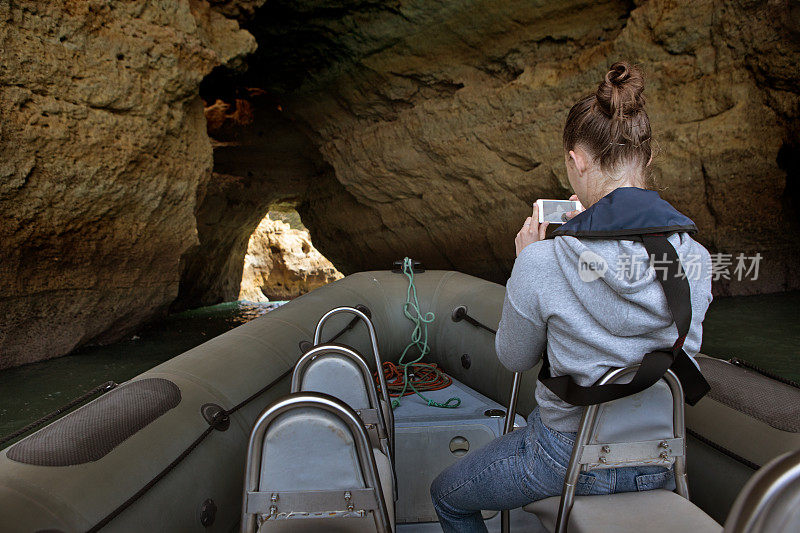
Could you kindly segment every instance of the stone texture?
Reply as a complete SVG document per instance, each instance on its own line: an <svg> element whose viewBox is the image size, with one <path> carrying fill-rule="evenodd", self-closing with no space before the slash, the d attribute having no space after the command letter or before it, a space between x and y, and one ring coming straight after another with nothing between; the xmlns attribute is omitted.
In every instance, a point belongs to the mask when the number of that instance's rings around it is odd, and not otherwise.
<svg viewBox="0 0 800 533"><path fill-rule="evenodd" d="M206 108L209 132L214 138L214 173L203 191L198 192L196 215L199 245L188 251L183 258L183 272L178 298L172 306L175 310L213 304L237 299L242 279L242 267L250 237L269 210L283 205L292 207L301 201L311 180L320 179L332 171L313 144L263 91L244 91L230 104L218 101Z"/></svg>
<svg viewBox="0 0 800 533"><path fill-rule="evenodd" d="M407 254L433 268L455 269L503 283L514 262L513 238L535 198L569 196L559 137L568 108L580 95L594 88L610 64L621 57L641 64L648 75L647 99L660 153L655 161L665 197L698 222L701 241L714 252L763 254L759 282L715 281L716 294L764 292L800 288L798 256L800 154L798 64L800 53L800 6L788 0L609 1L431 0L368 2L349 0L251 0L93 1L0 3L0 272L1 294L0 368L63 354L85 342L109 342L163 311L236 298L249 237L270 208L297 207L319 251L343 273L385 267Z"/></svg>
<svg viewBox="0 0 800 533"><path fill-rule="evenodd" d="M307 229L293 228L283 220L272 220L268 214L259 224L249 240L247 251L245 256L241 287L238 299L260 302L291 299L306 293L316 288L343 277L330 262L321 255L313 246Z"/></svg>
<svg viewBox="0 0 800 533"><path fill-rule="evenodd" d="M22 1L0 2L0 235L0 317L0 368L62 355L84 342L111 342L155 315L164 312L178 292L181 254L197 243L195 212L197 191L210 178L213 149L205 131L204 106L198 95L199 82L218 64L236 65L240 57L256 49L254 37L201 1L92 1L60 2Z"/></svg>
<svg viewBox="0 0 800 533"><path fill-rule="evenodd" d="M568 108L583 94L594 89L611 63L621 57L642 65L648 76L646 94L659 152L655 162L663 196L696 221L701 229L699 239L713 252L763 255L758 282L716 281L716 294L768 292L800 287L798 271L798 105L799 8L789 1L605 2L430 1L373 3L274 0L264 5L248 26L260 43L246 73L233 75L218 72L206 81L207 94L233 103L244 87L262 89L321 155L323 172L296 189L301 200L296 204L319 250L344 273L387 266L407 254L433 268L455 269L503 283L514 262L513 238L536 198L566 198L569 194L560 139ZM252 176L228 161L226 172L264 189L280 184L265 166Z"/></svg>

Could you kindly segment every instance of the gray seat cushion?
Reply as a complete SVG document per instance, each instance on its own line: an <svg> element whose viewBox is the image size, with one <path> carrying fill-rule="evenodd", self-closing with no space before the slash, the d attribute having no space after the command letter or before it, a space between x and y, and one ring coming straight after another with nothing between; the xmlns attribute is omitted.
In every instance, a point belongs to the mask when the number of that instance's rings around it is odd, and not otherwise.
<svg viewBox="0 0 800 533"><path fill-rule="evenodd" d="M568 532L573 533L595 532L636 533L643 531L650 533L665 532L718 533L722 531L722 527L698 507L676 493L666 490L658 489L649 491L619 493L608 495L584 496L576 496L569 522ZM537 501L525 506L524 510L536 514L548 530L554 531L560 500L558 496Z"/></svg>

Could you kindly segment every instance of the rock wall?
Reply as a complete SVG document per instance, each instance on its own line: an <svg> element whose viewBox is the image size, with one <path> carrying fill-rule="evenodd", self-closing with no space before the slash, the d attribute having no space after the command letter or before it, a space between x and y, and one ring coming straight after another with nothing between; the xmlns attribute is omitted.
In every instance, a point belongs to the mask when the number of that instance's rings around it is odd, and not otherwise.
<svg viewBox="0 0 800 533"><path fill-rule="evenodd" d="M343 273L386 267L407 254L433 268L455 269L503 283L514 262L513 238L535 198L569 196L559 137L567 111L577 98L594 88L611 62L622 57L641 64L648 75L647 98L659 152L655 162L663 196L698 222L701 241L714 252L763 254L759 281L715 281L716 294L741 294L798 288L800 138L798 72L800 53L800 6L788 0L609 1L421 0L379 2L303 0L221 0L36 2L0 2L0 250L0 368L64 354L83 343L112 341L165 309L219 302L237 297L249 238L268 210L280 204L298 209L318 248Z"/></svg>
<svg viewBox="0 0 800 533"><path fill-rule="evenodd" d="M560 139L568 108L582 95L594 89L611 63L621 57L642 65L648 76L646 94L658 149L655 162L663 196L696 221L701 230L699 238L712 252L762 254L758 281L717 280L716 294L767 292L800 287L798 271L798 102L799 17L797 4L784 0L770 2L701 0L689 3L663 0L586 2L432 1L372 3L343 2L334 10L325 2L271 0L247 26L256 37L260 48L248 61L250 70L240 76L218 73L205 82L206 92L231 102L238 87L258 87L280 105L284 115L303 130L332 170L310 181L297 207L319 250L344 273L387 266L407 254L430 267L456 269L503 283L514 264L513 238L537 197L566 198L569 194ZM228 174L247 175L228 165Z"/></svg>
<svg viewBox="0 0 800 533"><path fill-rule="evenodd" d="M302 201L310 182L330 174L332 170L323 160L318 150L305 135L262 90L243 90L230 105L218 100L206 108L208 131L214 138L214 173L204 189L198 193L196 216L199 244L185 253L179 295L172 308L176 310L235 300L238 296L242 279L242 267L250 237L270 209L282 205L292 207Z"/></svg>
<svg viewBox="0 0 800 533"><path fill-rule="evenodd" d="M272 220L268 214L259 224L249 240L247 251L245 256L241 287L238 299L260 302L291 299L306 293L316 288L343 277L330 262L321 255L313 246L307 229L292 228L289 224L280 220Z"/></svg>
<svg viewBox="0 0 800 533"><path fill-rule="evenodd" d="M195 215L197 192L211 176L212 148L206 132L203 104L198 95L199 83L214 67L225 64L236 66L242 56L256 49L254 37L202 1L91 1L59 2L26 1L0 2L0 273L0 303L0 368L62 355L84 342L111 342L165 309L177 297L182 253L198 243Z"/></svg>

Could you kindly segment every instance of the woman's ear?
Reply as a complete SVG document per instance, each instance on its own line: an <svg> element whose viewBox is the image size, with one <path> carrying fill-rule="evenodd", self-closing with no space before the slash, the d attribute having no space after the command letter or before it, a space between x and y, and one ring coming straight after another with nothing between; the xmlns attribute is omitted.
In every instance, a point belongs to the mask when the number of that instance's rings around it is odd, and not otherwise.
<svg viewBox="0 0 800 533"><path fill-rule="evenodd" d="M579 176L582 176L586 169L586 161L585 154L581 150L575 151L570 149L569 156L575 166Z"/></svg>

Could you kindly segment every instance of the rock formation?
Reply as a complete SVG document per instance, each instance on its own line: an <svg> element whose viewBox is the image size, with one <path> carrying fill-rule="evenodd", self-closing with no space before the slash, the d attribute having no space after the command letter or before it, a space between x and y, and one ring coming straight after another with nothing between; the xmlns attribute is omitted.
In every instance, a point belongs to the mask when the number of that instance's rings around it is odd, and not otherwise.
<svg viewBox="0 0 800 533"><path fill-rule="evenodd" d="M321 153L320 174L295 189L302 199L296 204L318 248L344 273L387 266L407 254L434 268L452 268L504 283L514 262L513 238L537 197L565 198L569 195L560 140L567 111L577 98L594 89L611 63L621 57L641 64L648 76L646 94L658 150L655 165L663 196L694 219L702 230L698 238L713 252L762 256L758 281L716 280L716 294L767 292L800 287L798 271L798 148L798 71L800 20L797 6L785 0L773 2L703 0L686 4L659 0L628 2L510 2L506 1L343 3L338 10L321 3L274 0L264 5L247 26L260 44L244 74L215 73L204 84L204 97L235 103L246 88L262 90L254 108L266 102L304 135L302 152L310 141ZM267 165L248 178L251 162L245 158L240 169L226 158L225 174L241 176L247 187L279 187Z"/></svg>
<svg viewBox="0 0 800 533"><path fill-rule="evenodd" d="M197 193L211 175L212 147L206 132L203 104L198 95L199 82L217 65L237 65L241 57L257 48L253 37L201 0L162 2L92 1L67 3L34 1L0 2L0 269L0 317L0 368L62 355L84 342L110 342L166 309L177 295L182 253L197 243L195 212Z"/></svg>
<svg viewBox="0 0 800 533"><path fill-rule="evenodd" d="M294 228L281 220L272 220L268 214L260 223L250 238L244 261L241 288L237 299L261 302L291 299L344 276L329 262L313 246L307 229Z"/></svg>
<svg viewBox="0 0 800 533"><path fill-rule="evenodd" d="M203 0L123 2L0 2L0 206L2 210L0 367L64 354L83 342L108 342L165 309L193 306L237 297L248 239L266 213L277 205L297 208L319 251L343 273L386 267L407 254L433 268L451 268L504 283L514 262L513 238L536 198L569 196L559 137L568 108L580 95L594 88L611 62L622 57L641 64L649 77L646 94L659 152L655 162L663 196L699 223L701 241L715 253L762 253L759 281L717 280L716 294L741 294L798 288L800 138L798 73L800 18L796 2L747 0L676 2L666 0L517 2L504 0L377 2L294 0Z"/></svg>
<svg viewBox="0 0 800 533"><path fill-rule="evenodd" d="M282 205L292 207L302 201L309 182L331 172L318 151L309 140L263 91L245 91L229 105L219 100L206 108L208 130L214 141L214 173L206 188L198 194L196 215L199 244L184 255L179 296L172 309L192 308L236 299L240 291L242 267L250 236L270 209Z"/></svg>

